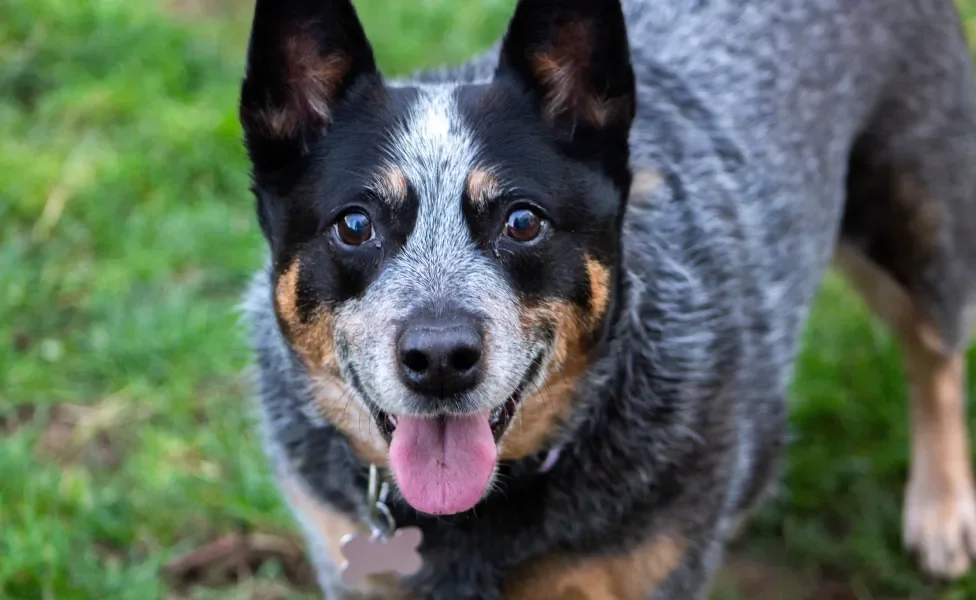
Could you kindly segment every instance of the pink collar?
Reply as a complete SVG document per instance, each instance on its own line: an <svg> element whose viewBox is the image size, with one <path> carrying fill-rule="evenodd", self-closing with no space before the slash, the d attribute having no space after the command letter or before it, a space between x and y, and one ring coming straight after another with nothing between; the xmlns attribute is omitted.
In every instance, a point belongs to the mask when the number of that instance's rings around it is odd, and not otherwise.
<svg viewBox="0 0 976 600"><path fill-rule="evenodd" d="M550 449L538 471L540 473L545 473L551 470L559 460L563 447L562 445L558 445Z"/></svg>

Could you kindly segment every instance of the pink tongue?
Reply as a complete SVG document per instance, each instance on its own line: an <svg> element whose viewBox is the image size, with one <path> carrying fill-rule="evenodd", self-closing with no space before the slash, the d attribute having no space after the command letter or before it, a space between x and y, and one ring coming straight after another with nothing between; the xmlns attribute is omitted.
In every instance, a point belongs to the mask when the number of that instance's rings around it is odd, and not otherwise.
<svg viewBox="0 0 976 600"><path fill-rule="evenodd" d="M409 504L419 511L434 515L446 515L464 512L474 507L484 495L493 473L497 459L497 450L487 414L474 414L461 417L450 416L434 419L399 416L390 449L390 464L400 490Z"/></svg>

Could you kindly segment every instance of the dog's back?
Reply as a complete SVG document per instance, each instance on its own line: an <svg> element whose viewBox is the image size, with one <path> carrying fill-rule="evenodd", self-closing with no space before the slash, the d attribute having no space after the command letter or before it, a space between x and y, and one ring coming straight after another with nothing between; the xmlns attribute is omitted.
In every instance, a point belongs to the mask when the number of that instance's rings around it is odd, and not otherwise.
<svg viewBox="0 0 976 600"><path fill-rule="evenodd" d="M631 139L635 171L651 170L646 180L673 183L663 196L632 194L632 264L659 259L659 252L641 250L646 237L662 236L670 215L681 234L697 238L677 260L731 319L741 319L743 428L756 434L744 444L757 453L739 464L760 467L749 476L745 506L760 492L782 434L778 396L786 395L801 327L824 270L834 257L872 308L893 328L903 345L912 403L913 453L904 524L906 545L919 553L923 568L938 576L958 575L966 569L976 541L976 519L963 410L965 378L962 353L971 333L976 284L976 104L973 66L955 5L951 0L884 1L788 0L767 3L722 0L697 3L630 2L630 29L641 102Z"/></svg>
<svg viewBox="0 0 976 600"><path fill-rule="evenodd" d="M887 167L893 176L905 175L930 153L965 166L973 154L973 68L952 0L864 1L850 3L837 0L781 0L769 3L721 0L708 2L628 2L635 69L640 86L638 117L631 135L635 171L658 167L663 150L678 176L692 185L714 185L721 192L690 191L687 201L701 209L704 226L724 228L736 247L726 262L745 261L737 273L753 273L761 296L744 300L761 313L793 312L775 327L794 331L819 281L819 271L830 261L838 237L861 246L881 243L874 238L884 223L862 218L870 203L900 202L880 186L868 197L847 198L868 171ZM938 328L946 333L960 328L948 307L934 308ZM968 175L943 166L944 184L964 185ZM961 194L964 204L949 210L961 214L975 205L972 195ZM697 139L715 151L703 159L691 146ZM902 210L925 210L903 204L933 200L901 198ZM786 334L782 351L794 345L793 335ZM711 166L723 176L718 177L698 172ZM950 300L962 304L968 299L961 291ZM687 125L681 136L673 134L677 124ZM910 270L921 266L905 264L890 267ZM958 345L958 335L949 335L949 346ZM903 237L898 245L910 246L914 240ZM862 154L876 151L877 157L867 160ZM874 257L884 264L897 258Z"/></svg>

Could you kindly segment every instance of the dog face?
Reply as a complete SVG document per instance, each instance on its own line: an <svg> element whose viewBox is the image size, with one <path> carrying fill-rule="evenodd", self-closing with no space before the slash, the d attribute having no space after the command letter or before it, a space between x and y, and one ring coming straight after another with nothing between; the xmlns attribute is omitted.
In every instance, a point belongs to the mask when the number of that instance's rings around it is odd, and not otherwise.
<svg viewBox="0 0 976 600"><path fill-rule="evenodd" d="M634 110L634 85L621 6L616 2L537 0L520 2L509 27L493 80L475 84L387 85L377 71L370 46L349 0L258 0L241 98L241 118L252 166L259 220L274 256L275 306L282 332L317 386L316 408L342 431L367 460L390 465L403 496L418 510L438 514L462 512L473 506L488 490L498 458L513 459L538 451L572 409L572 386L604 332L616 288L621 223L629 180L627 139Z"/></svg>

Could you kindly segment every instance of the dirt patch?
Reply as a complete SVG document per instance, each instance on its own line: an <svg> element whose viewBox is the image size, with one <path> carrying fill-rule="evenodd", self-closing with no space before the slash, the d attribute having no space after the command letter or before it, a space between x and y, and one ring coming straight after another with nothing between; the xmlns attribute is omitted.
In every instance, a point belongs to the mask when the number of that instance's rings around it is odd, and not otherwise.
<svg viewBox="0 0 976 600"><path fill-rule="evenodd" d="M322 596L308 595L302 595L301 591L279 581L262 579L252 579L233 586L232 591L222 590L217 597L205 593L189 596L177 594L166 595L166 600L192 600L218 598L232 598L236 600L294 600L307 597L312 600Z"/></svg>
<svg viewBox="0 0 976 600"><path fill-rule="evenodd" d="M0 408L0 431L5 437L15 434L20 428L33 421L37 412L36 405L22 404L20 405Z"/></svg>
<svg viewBox="0 0 976 600"><path fill-rule="evenodd" d="M51 461L63 466L76 465L91 469L114 470L120 466L124 458L129 436L124 433L133 431L141 416L134 411L135 404L120 398L109 398L93 405L56 405L49 410L44 419L44 429L37 441L35 451L40 458Z"/></svg>
<svg viewBox="0 0 976 600"><path fill-rule="evenodd" d="M857 595L844 595L842 589L830 589L816 574L769 563L750 557L732 554L727 558L716 582L716 589L727 595L733 592L739 597L744 599L765 598L787 600L857 600Z"/></svg>
<svg viewBox="0 0 976 600"><path fill-rule="evenodd" d="M314 572L307 560L302 543L295 537L266 533L236 533L221 537L195 549L165 566L163 575L173 591L173 598L179 598L198 587L218 588L243 584L258 585L254 577L267 563L277 563L287 582L264 586L260 594L247 594L252 598L283 598L298 591L310 591L315 589Z"/></svg>
<svg viewBox="0 0 976 600"><path fill-rule="evenodd" d="M14 331L12 338L13 348L19 353L25 353L30 348L33 343L33 338L28 331L22 329Z"/></svg>
<svg viewBox="0 0 976 600"><path fill-rule="evenodd" d="M725 563L716 580L714 598L727 598L785 600L908 600L903 598L884 597L875 595L842 577L820 572L816 569L798 569L733 552L727 556Z"/></svg>

